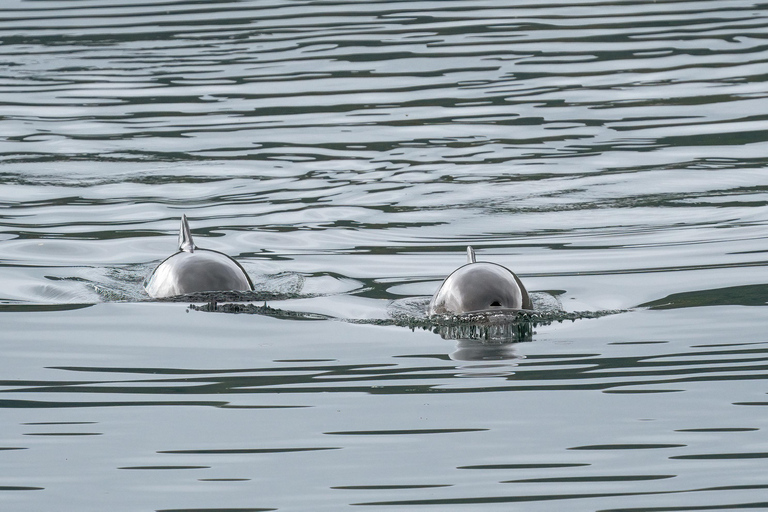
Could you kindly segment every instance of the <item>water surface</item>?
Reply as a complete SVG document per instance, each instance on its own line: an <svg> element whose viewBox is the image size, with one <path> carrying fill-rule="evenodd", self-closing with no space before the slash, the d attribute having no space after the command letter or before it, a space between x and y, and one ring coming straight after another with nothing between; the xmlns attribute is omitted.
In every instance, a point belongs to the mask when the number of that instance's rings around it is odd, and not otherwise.
<svg viewBox="0 0 768 512"><path fill-rule="evenodd" d="M766 456L766 265L768 210L766 74L768 11L763 3L741 1L506 3L494 1L269 2L67 1L12 0L0 7L0 297L3 435L0 445L0 502L3 510L417 510L718 510L766 508ZM464 262L466 245L475 247L478 257L513 268L546 311L559 310L560 320L538 324L527 342L495 343L449 339L414 321L442 278ZM224 314L149 300L141 284L157 263L174 251L180 215L188 215L197 245L231 254L249 271L257 290L245 303L274 308L287 314Z"/></svg>

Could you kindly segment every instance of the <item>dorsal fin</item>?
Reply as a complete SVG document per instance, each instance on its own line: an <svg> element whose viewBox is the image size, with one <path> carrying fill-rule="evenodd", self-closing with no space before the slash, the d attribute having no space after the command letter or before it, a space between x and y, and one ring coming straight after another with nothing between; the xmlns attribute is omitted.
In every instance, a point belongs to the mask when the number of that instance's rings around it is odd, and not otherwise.
<svg viewBox="0 0 768 512"><path fill-rule="evenodd" d="M471 246L467 246L467 263L474 263L476 262L476 258L474 249Z"/></svg>
<svg viewBox="0 0 768 512"><path fill-rule="evenodd" d="M181 223L179 235L179 250L187 252L193 252L195 248L186 215L182 214Z"/></svg>

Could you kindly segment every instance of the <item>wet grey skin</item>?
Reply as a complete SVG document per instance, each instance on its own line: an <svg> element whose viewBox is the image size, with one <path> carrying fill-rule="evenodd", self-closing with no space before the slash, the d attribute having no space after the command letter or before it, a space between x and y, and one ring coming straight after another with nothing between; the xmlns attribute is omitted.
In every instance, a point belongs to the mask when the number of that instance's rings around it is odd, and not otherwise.
<svg viewBox="0 0 768 512"><path fill-rule="evenodd" d="M227 291L253 291L253 285L245 270L234 260L221 252L195 247L186 216L182 215L179 237L179 251L166 259L156 268L144 284L147 293L153 298L164 298L200 292Z"/></svg>
<svg viewBox="0 0 768 512"><path fill-rule="evenodd" d="M444 314L462 314L478 312L509 311L532 310L532 303L524 286L517 276L504 266L489 262L477 262L473 248L468 246L467 251L468 263L456 270L446 278L432 298L429 305L429 315Z"/></svg>

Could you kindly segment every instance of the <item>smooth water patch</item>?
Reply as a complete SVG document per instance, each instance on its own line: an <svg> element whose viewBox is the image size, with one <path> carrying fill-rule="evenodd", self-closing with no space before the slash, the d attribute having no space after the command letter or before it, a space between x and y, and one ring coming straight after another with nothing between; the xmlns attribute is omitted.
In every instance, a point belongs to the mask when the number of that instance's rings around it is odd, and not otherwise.
<svg viewBox="0 0 768 512"><path fill-rule="evenodd" d="M463 344L426 331L323 320L306 322L255 315L212 315L173 304L101 304L85 308L2 314L6 333L0 393L6 424L2 455L7 472L0 479L0 500L8 509L107 507L113 510L212 509L333 509L358 504L394 509L430 506L457 510L477 506L501 507L517 502L545 511L554 501L576 509L675 508L683 497L687 507L758 507L768 483L761 478L766 429L764 373L768 342L735 326L765 322L764 314L736 307L714 308L706 321L692 310L644 311L540 327L534 342L506 344L514 359L453 360L448 356ZM79 325L96 336L61 337L68 325ZM496 351L478 342L473 349ZM616 394L618 390L656 392Z"/></svg>

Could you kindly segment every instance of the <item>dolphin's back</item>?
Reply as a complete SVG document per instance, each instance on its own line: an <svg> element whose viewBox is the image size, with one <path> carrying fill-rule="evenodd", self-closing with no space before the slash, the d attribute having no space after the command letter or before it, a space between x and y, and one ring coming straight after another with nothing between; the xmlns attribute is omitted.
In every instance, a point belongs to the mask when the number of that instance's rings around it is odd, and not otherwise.
<svg viewBox="0 0 768 512"><path fill-rule="evenodd" d="M504 266L489 262L475 262L474 252L468 247L468 257L469 263L457 269L445 279L438 290L432 298L429 305L429 314L460 314L483 311L506 310L532 310L532 303L524 286L517 276Z"/></svg>
<svg viewBox="0 0 768 512"><path fill-rule="evenodd" d="M197 248L194 252L181 251L173 255L160 264L150 277L145 287L148 294L154 298L163 298L199 292L224 291L249 291L253 289L252 283L240 265L226 255L215 251Z"/></svg>
<svg viewBox="0 0 768 512"><path fill-rule="evenodd" d="M152 298L164 298L200 292L231 291L253 291L252 283L245 270L234 260L221 252L197 248L193 241L186 216L182 215L179 237L179 251L162 262L145 282L145 289Z"/></svg>

